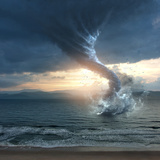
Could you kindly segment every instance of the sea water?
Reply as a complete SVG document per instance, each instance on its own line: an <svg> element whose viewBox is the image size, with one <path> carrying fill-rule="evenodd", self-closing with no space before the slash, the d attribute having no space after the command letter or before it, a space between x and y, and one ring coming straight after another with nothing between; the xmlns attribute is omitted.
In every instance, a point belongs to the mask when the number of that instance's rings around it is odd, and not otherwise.
<svg viewBox="0 0 160 160"><path fill-rule="evenodd" d="M53 99L55 100L0 100L0 146L16 146L42 147L46 148L59 147L84 146L107 147L119 147L151 149L153 148L160 149L160 100L144 100L143 106L138 106L133 110L129 112L118 115L110 116L99 115L95 113L90 105L76 101L62 99L60 100Z"/></svg>

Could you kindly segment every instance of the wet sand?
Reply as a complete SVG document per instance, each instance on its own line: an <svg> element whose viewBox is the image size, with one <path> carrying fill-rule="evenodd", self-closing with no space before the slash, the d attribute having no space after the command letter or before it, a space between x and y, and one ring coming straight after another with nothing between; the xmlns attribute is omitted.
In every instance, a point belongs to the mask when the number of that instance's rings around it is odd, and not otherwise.
<svg viewBox="0 0 160 160"><path fill-rule="evenodd" d="M75 148L70 147L72 148L64 148L46 149L42 149L36 148L38 149L28 148L0 148L0 160L83 160L110 160L160 160L160 151L123 151L117 150L119 151L114 151L111 149L107 151L101 151L101 149L80 147L81 148Z"/></svg>

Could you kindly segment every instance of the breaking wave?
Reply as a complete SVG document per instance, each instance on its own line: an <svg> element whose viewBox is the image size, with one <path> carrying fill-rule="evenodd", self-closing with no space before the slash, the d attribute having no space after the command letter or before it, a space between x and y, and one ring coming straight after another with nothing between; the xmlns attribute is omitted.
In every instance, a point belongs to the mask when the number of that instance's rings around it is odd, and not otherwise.
<svg viewBox="0 0 160 160"><path fill-rule="evenodd" d="M148 144L149 144L151 140L151 136L155 136L156 137L154 141L156 141L159 137L158 138L159 133L154 130L147 128L145 130L137 129L112 129L112 130L100 127L93 130L87 129L80 130L76 131L70 131L66 129L61 128L63 129L46 128L32 127L26 126L20 127L6 127L0 126L0 134L4 134L1 136L0 143L1 146L9 146L16 147L14 146L25 147L37 147L46 148L61 147L82 146L105 146L109 147L110 146L131 147L144 146L143 141ZM136 138L136 141L132 141L135 140Z"/></svg>

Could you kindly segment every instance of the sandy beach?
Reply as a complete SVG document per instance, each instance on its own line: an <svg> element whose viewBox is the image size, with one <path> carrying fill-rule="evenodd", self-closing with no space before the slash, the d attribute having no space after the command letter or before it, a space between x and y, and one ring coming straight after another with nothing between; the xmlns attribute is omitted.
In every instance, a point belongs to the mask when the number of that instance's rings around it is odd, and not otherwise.
<svg viewBox="0 0 160 160"><path fill-rule="evenodd" d="M67 148L59 149L61 148L55 149L37 149L11 148L1 148L0 151L0 160L54 160L52 159L59 160L83 160L81 159L94 160L98 159L101 160L159 160L160 158L160 151L104 151L100 151L100 149L96 151L94 150L96 149L78 148Z"/></svg>

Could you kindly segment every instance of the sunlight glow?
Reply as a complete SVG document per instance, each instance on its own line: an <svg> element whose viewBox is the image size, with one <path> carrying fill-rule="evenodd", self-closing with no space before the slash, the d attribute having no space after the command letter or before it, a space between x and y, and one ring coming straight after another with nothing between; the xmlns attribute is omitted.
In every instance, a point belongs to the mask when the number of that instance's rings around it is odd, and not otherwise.
<svg viewBox="0 0 160 160"><path fill-rule="evenodd" d="M17 86L6 88L2 88L1 90L11 90L32 89L38 89L46 91L65 90L74 90L81 89L88 90L107 89L108 87L108 80L99 76L99 75L89 70L85 69L76 69L74 70L63 71L53 72L49 72L37 74L33 74L28 72L21 74L13 74L14 77L19 77L24 76L32 80L30 81L26 82ZM125 73L134 77L139 77L143 78L146 83L150 83L156 81L160 76L160 58L156 58L158 59L143 60L136 63L124 63L109 65L105 65L109 68L116 72L120 72Z"/></svg>

